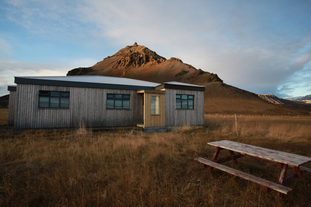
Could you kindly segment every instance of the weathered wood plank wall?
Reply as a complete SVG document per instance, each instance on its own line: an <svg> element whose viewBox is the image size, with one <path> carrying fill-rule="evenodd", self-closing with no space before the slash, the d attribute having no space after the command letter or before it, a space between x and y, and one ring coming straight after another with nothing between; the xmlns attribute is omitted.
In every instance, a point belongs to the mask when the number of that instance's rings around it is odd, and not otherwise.
<svg viewBox="0 0 311 207"><path fill-rule="evenodd" d="M10 91L9 100L9 108L8 121L8 125L10 126L14 125L15 110L16 102L16 91Z"/></svg>
<svg viewBox="0 0 311 207"><path fill-rule="evenodd" d="M149 91L144 93L144 127L158 127L165 126L165 94L162 92L156 92L156 91L153 93ZM155 115L152 115L151 112L151 97L153 96L158 96L159 98L159 114Z"/></svg>
<svg viewBox="0 0 311 207"><path fill-rule="evenodd" d="M131 90L109 89L86 88L72 87L51 86L39 85L19 84L17 92L16 110L15 111L16 115L14 124L16 128L48 128L71 127L78 127L82 124L88 127L111 126L128 126L135 125L142 122L143 113L142 104L142 96L138 96L135 91ZM58 91L70 91L70 105L69 109L39 109L38 105L39 99L39 90ZM126 110L106 109L106 101L107 93L130 94L130 110Z"/></svg>
<svg viewBox="0 0 311 207"><path fill-rule="evenodd" d="M165 89L165 106L166 119L165 117L166 126L180 126L187 125L196 126L200 126L204 125L204 91L179 90L171 89ZM194 95L194 108L193 110L189 109L176 109L176 94L181 94Z"/></svg>

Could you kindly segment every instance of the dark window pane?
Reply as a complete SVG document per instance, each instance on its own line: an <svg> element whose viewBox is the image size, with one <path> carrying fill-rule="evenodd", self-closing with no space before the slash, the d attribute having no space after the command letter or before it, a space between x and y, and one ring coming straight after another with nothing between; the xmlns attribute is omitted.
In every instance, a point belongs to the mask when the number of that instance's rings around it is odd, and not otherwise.
<svg viewBox="0 0 311 207"><path fill-rule="evenodd" d="M45 108L49 107L49 97L39 97L39 107L41 108Z"/></svg>
<svg viewBox="0 0 311 207"><path fill-rule="evenodd" d="M128 94L107 94L107 104L106 108L109 109L130 109L130 95Z"/></svg>
<svg viewBox="0 0 311 207"><path fill-rule="evenodd" d="M194 105L193 102L194 104L193 100L188 100L188 109L194 109Z"/></svg>
<svg viewBox="0 0 311 207"><path fill-rule="evenodd" d="M122 99L122 94L115 94L115 99Z"/></svg>
<svg viewBox="0 0 311 207"><path fill-rule="evenodd" d="M107 94L107 99L114 99L114 94Z"/></svg>
<svg viewBox="0 0 311 207"><path fill-rule="evenodd" d="M187 95L182 95L182 99L187 99Z"/></svg>
<svg viewBox="0 0 311 207"><path fill-rule="evenodd" d="M108 98L107 103L107 104L106 108L109 109L113 109L114 107L114 100L109 100Z"/></svg>
<svg viewBox="0 0 311 207"><path fill-rule="evenodd" d="M187 109L187 100L182 100L182 109Z"/></svg>
<svg viewBox="0 0 311 207"><path fill-rule="evenodd" d="M130 109L130 101L128 100L123 100L123 109Z"/></svg>
<svg viewBox="0 0 311 207"><path fill-rule="evenodd" d="M126 94L127 95L123 95L123 99L129 100L130 99L130 95Z"/></svg>
<svg viewBox="0 0 311 207"><path fill-rule="evenodd" d="M176 99L176 109L181 109L181 99Z"/></svg>
<svg viewBox="0 0 311 207"><path fill-rule="evenodd" d="M188 99L194 99L194 96L192 95L188 95Z"/></svg>
<svg viewBox="0 0 311 207"><path fill-rule="evenodd" d="M60 96L60 92L50 92L50 96L56 97L55 96L59 97Z"/></svg>
<svg viewBox="0 0 311 207"><path fill-rule="evenodd" d="M70 94L69 92L51 91L43 91L39 90L39 107L42 108L69 108L69 98Z"/></svg>
<svg viewBox="0 0 311 207"><path fill-rule="evenodd" d="M122 109L122 100L115 100L115 109Z"/></svg>
<svg viewBox="0 0 311 207"><path fill-rule="evenodd" d="M59 108L59 98L57 97L51 97L50 100L50 107L53 108Z"/></svg>
<svg viewBox="0 0 311 207"><path fill-rule="evenodd" d="M181 95L176 95L176 98L179 99L181 98Z"/></svg>
<svg viewBox="0 0 311 207"><path fill-rule="evenodd" d="M61 98L61 103L60 101L61 106L59 107L64 108L69 108L69 98Z"/></svg>
<svg viewBox="0 0 311 207"><path fill-rule="evenodd" d="M61 95L63 97L69 97L69 92L62 92Z"/></svg>

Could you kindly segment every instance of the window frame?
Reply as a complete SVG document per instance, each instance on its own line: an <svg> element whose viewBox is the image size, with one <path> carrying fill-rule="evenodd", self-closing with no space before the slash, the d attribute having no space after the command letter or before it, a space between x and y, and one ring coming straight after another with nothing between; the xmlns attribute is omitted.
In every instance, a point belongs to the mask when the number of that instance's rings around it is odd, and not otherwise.
<svg viewBox="0 0 311 207"><path fill-rule="evenodd" d="M125 94L111 93L107 93L106 96L106 110L130 110L131 106L130 108L130 101L131 97L130 94ZM113 108L108 107L108 100L113 100ZM121 102L121 106L120 108L116 108L116 101L121 101L120 104ZM127 102L128 100L128 109L127 106L124 106L124 103ZM121 98L119 97L115 97L117 96L121 96Z"/></svg>
<svg viewBox="0 0 311 207"><path fill-rule="evenodd" d="M176 110L193 110L195 109L195 105L194 101L195 99L195 95L185 94L176 94L175 99L176 103L175 101L175 106ZM183 103L186 103L187 104L186 107L183 107ZM177 106L178 102L179 99L180 107ZM188 103L191 103L192 100L192 106L190 109L191 104ZM187 98L182 98L186 96L187 96ZM186 101L186 102L183 101L187 100Z"/></svg>
<svg viewBox="0 0 311 207"><path fill-rule="evenodd" d="M43 90L39 90L38 97L38 108L41 109L69 109L70 107L70 92L68 91L57 91ZM43 102L40 99L44 97L45 97L49 100L44 104L47 104L47 106L43 106ZM58 106L53 106L51 105L56 103L51 102L51 99L58 100ZM68 100L68 104L65 104L65 106L62 106L62 101L65 101L63 100Z"/></svg>

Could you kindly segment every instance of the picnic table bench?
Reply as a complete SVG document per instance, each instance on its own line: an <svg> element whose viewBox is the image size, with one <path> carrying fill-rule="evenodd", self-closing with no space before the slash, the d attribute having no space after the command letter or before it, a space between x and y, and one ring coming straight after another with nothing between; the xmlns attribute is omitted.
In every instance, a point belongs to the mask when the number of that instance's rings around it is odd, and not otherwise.
<svg viewBox="0 0 311 207"><path fill-rule="evenodd" d="M302 176L302 172L305 171L311 173L311 169L301 166L302 165L311 162L311 157L308 157L279 151L255 146L226 140L222 140L208 143L208 144L216 147L216 149L212 160L208 160L200 157L194 160L201 163L205 166L209 166L211 169L215 168L239 177L256 183L264 186L265 192L269 192L271 189L277 191L277 193L287 194L293 190L288 187L284 186L284 184L298 177L301 178ZM276 163L279 168L281 168L281 173L278 182L274 182L257 177L221 164L220 163L226 162L232 160L237 164L237 159L244 156L249 156L254 158L261 159L267 162L271 162ZM218 157L221 150L229 150L230 156L219 158ZM287 170L289 167L294 169L294 173L287 175Z"/></svg>

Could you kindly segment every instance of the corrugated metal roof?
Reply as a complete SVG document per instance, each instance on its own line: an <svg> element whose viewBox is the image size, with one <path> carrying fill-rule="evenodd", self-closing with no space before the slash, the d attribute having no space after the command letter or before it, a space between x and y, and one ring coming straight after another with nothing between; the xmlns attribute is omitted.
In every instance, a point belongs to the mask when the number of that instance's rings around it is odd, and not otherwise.
<svg viewBox="0 0 311 207"><path fill-rule="evenodd" d="M171 82L164 82L164 84L179 85L184 86L197 87L201 87L205 88L205 86L198 85L185 83L173 81L169 81Z"/></svg>
<svg viewBox="0 0 311 207"><path fill-rule="evenodd" d="M152 82L146 81L144 81L127 78L121 77L101 76L17 76L14 78L27 79L36 80L57 81L73 82L84 83L91 83L102 84L117 85L136 86L151 87L155 87L161 84Z"/></svg>

